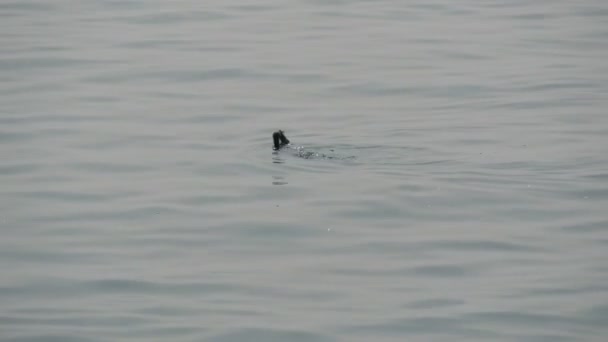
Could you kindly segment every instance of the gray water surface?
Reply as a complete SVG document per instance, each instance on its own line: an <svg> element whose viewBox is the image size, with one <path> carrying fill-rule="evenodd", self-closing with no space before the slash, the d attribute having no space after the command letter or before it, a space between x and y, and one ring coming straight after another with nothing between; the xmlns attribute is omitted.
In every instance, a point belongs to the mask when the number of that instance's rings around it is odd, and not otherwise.
<svg viewBox="0 0 608 342"><path fill-rule="evenodd" d="M608 334L608 5L606 1L447 1L263 0L241 1L80 1L0 0L0 340L13 342L70 341L325 341L606 341ZM271 133L283 128L294 145L330 158L301 158L290 150L272 153Z"/></svg>

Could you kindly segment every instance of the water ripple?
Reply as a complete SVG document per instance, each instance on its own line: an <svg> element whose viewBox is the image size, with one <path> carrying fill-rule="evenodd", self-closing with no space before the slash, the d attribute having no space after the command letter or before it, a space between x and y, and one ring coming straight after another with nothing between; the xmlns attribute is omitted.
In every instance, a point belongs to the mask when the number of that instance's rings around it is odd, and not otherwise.
<svg viewBox="0 0 608 342"><path fill-rule="evenodd" d="M608 181L606 98L606 2L459 1L411 2L342 0L220 2L108 0L73 3L67 0L2 1L2 56L0 60L0 268L0 339L4 341L401 341L406 340L603 341L606 334L608 268L606 264ZM271 151L271 132L283 128L298 150Z"/></svg>

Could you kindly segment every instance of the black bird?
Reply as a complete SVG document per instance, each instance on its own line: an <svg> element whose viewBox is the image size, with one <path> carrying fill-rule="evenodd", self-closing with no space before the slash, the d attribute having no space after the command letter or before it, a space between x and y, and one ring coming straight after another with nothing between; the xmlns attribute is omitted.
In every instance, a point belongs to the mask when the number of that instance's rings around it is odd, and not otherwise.
<svg viewBox="0 0 608 342"><path fill-rule="evenodd" d="M284 146L289 144L290 142L284 134L283 130L279 130L273 133L273 137L274 149L278 150Z"/></svg>

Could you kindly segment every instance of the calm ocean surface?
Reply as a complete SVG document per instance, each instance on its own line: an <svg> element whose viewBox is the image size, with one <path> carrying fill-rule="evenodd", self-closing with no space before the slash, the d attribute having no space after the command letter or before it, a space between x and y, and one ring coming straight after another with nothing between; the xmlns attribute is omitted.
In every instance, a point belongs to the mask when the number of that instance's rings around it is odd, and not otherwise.
<svg viewBox="0 0 608 342"><path fill-rule="evenodd" d="M1 0L0 9L0 340L13 342L184 341L226 342L493 341L607 341L608 335L608 2L603 0L375 1L336 0L89 1ZM313 158L301 158L293 148L273 154L270 135L278 128Z"/></svg>

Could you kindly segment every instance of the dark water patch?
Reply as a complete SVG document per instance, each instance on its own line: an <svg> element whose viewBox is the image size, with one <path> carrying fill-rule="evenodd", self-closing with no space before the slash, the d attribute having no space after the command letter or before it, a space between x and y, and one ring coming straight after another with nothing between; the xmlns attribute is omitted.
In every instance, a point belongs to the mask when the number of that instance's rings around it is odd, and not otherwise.
<svg viewBox="0 0 608 342"><path fill-rule="evenodd" d="M133 41L124 43L120 43L115 46L118 48L140 50L144 49L152 51L164 50L169 51L201 51L215 53L232 52L239 51L239 48L230 46L223 46L222 42L217 42L218 45L210 46L202 46L198 44L196 40L182 39L171 40L163 39L151 39L140 41Z"/></svg>
<svg viewBox="0 0 608 342"><path fill-rule="evenodd" d="M461 277L470 276L476 274L470 267L467 267L455 265L433 265L431 266L421 266L412 268L411 271L412 273L420 276L441 277Z"/></svg>
<svg viewBox="0 0 608 342"><path fill-rule="evenodd" d="M581 222L574 224L560 226L559 228L564 231L577 234L582 234L580 233L589 234L596 233L604 231L608 231L608 220L595 220L597 221L585 222Z"/></svg>
<svg viewBox="0 0 608 342"><path fill-rule="evenodd" d="M354 209L343 209L339 211L340 216L356 218L367 220L388 220L402 217L403 213L403 209L400 205L391 203L384 201L378 201L363 200L353 203Z"/></svg>
<svg viewBox="0 0 608 342"><path fill-rule="evenodd" d="M136 310L137 313L146 316L151 316L172 318L177 317L185 317L194 316L200 313L200 308L193 308L170 306L172 307L162 306L156 306L152 305L154 306L149 306Z"/></svg>
<svg viewBox="0 0 608 342"><path fill-rule="evenodd" d="M204 114L196 114L182 117L173 117L162 120L168 123L174 123L197 124L215 124L233 122L242 120L242 117L238 115L230 115L226 114L222 115ZM195 143L188 146L195 147L206 148L210 147L210 145L198 143Z"/></svg>
<svg viewBox="0 0 608 342"><path fill-rule="evenodd" d="M139 0L104 0L102 5L106 8L117 9L121 10L140 9L145 8L144 3Z"/></svg>
<svg viewBox="0 0 608 342"><path fill-rule="evenodd" d="M510 179L515 180L521 184L530 184L531 182L522 183L522 180L535 179L532 175L542 173L542 175L550 180L549 176L556 175L568 175L581 166L574 163L566 164L557 163L552 161L540 160L527 160L520 160L493 162L480 162L483 168L493 171L489 173L484 169L484 174L489 177L494 177L498 180L499 176L501 182L509 182Z"/></svg>
<svg viewBox="0 0 608 342"><path fill-rule="evenodd" d="M207 97L203 94L199 94L179 92L161 91L157 91L148 93L147 94L154 98L177 99L184 100L188 100L205 98Z"/></svg>
<svg viewBox="0 0 608 342"><path fill-rule="evenodd" d="M335 338L318 333L303 331L266 329L258 328L246 328L217 335L207 339L204 341L213 342L240 342L244 341L253 342L283 342L287 341L294 342L327 342L336 341Z"/></svg>
<svg viewBox="0 0 608 342"><path fill-rule="evenodd" d="M285 178L281 176L274 176L272 177L273 179L272 184L278 186L290 184L285 180Z"/></svg>
<svg viewBox="0 0 608 342"><path fill-rule="evenodd" d="M404 257L410 260L422 259L428 257L430 251L417 243L393 241L395 240L390 240L388 241L372 241L356 242L341 246L332 246L330 250L324 252L327 253L343 254L372 255L376 255L380 254L387 255Z"/></svg>
<svg viewBox="0 0 608 342"><path fill-rule="evenodd" d="M479 251L492 252L490 251L519 253L524 252L542 252L540 248L528 245L497 241L479 240L460 241L452 240L437 240L439 241L426 242L422 244L427 248L451 251Z"/></svg>
<svg viewBox="0 0 608 342"><path fill-rule="evenodd" d="M587 199L591 201L596 200L608 200L608 187L600 186L599 187L578 189L573 191L568 191L568 195L573 198L580 198Z"/></svg>
<svg viewBox="0 0 608 342"><path fill-rule="evenodd" d="M429 266L422 266L402 268L384 269L366 269L347 268L331 270L331 273L336 274L350 276L362 276L371 277L375 276L388 277L405 277L413 275L421 277L455 278L473 275L477 273L471 267L455 265L433 265Z"/></svg>
<svg viewBox="0 0 608 342"><path fill-rule="evenodd" d="M1 90L0 94L9 96L14 95L20 95L36 93L40 93L44 92L45 94L54 93L60 93L65 91L68 87L64 85L55 83L38 83L22 86L11 86ZM17 82L10 80L9 82L13 84L17 84ZM8 118L2 118L6 120Z"/></svg>
<svg viewBox="0 0 608 342"><path fill-rule="evenodd" d="M56 334L49 334L45 335L29 335L17 337L8 337L2 341L6 342L101 342L106 340L97 339L86 337L79 336L75 334L66 335Z"/></svg>
<svg viewBox="0 0 608 342"><path fill-rule="evenodd" d="M118 173L122 174L137 173L143 173L151 171L149 165L140 165L120 163L110 162L105 163L101 162L80 162L78 163L71 163L66 165L67 169L82 171L98 173L108 173L113 174Z"/></svg>
<svg viewBox="0 0 608 342"><path fill-rule="evenodd" d="M137 293L141 294L146 293L175 293L179 294L190 293L206 293L231 292L237 289L233 286L225 284L201 283L193 283L189 284L179 283L172 284L137 280L115 279L103 279L105 280L92 281L83 283L82 287L106 293Z"/></svg>
<svg viewBox="0 0 608 342"><path fill-rule="evenodd" d="M0 175L7 175L5 176L14 175L21 175L31 173L36 171L40 169L40 164L33 164L28 164L6 165L0 165Z"/></svg>
<svg viewBox="0 0 608 342"><path fill-rule="evenodd" d="M592 326L601 328L605 328L608 323L608 305L604 304L600 304L592 307L590 309L579 312L578 319L584 324Z"/></svg>
<svg viewBox="0 0 608 342"><path fill-rule="evenodd" d="M528 92L536 92L567 89L570 90L574 90L578 89L583 90L590 90L599 88L599 84L588 82L565 82L554 82L535 85L524 86L518 87L517 91Z"/></svg>
<svg viewBox="0 0 608 342"><path fill-rule="evenodd" d="M236 5L229 7L232 9L245 12L265 12L270 11L277 8L277 7L269 5L258 5L252 4L250 5Z"/></svg>
<svg viewBox="0 0 608 342"><path fill-rule="evenodd" d="M82 210L78 212L67 213L63 214L45 215L36 216L31 218L32 222L42 223L47 222L59 222L63 223L76 222L89 222L93 221L100 222L121 222L125 223L131 221L153 221L162 218L175 218L179 217L183 219L187 216L187 212L175 208L160 206L143 206L129 209L103 210L98 210L88 211Z"/></svg>
<svg viewBox="0 0 608 342"><path fill-rule="evenodd" d="M345 7L357 5L357 4L362 2L362 0L302 0L302 2L303 2L316 5L328 7L337 6L342 6L342 8L346 8Z"/></svg>
<svg viewBox="0 0 608 342"><path fill-rule="evenodd" d="M130 195L123 193L118 194L110 193L90 193L82 192L60 191L23 191L19 192L14 192L10 195L14 197L27 198L34 200L44 201L48 200L64 202L82 202L95 203L104 202L115 199L122 198Z"/></svg>
<svg viewBox="0 0 608 342"><path fill-rule="evenodd" d="M108 61L66 58L52 57L28 57L26 58L4 58L0 59L0 69L4 69L6 71L21 71L25 70L30 71L38 69L49 69L70 68L83 67L89 65L98 65L107 64Z"/></svg>
<svg viewBox="0 0 608 342"><path fill-rule="evenodd" d="M150 40L139 41L135 41L124 43L118 44L117 47L122 48L127 48L144 49L148 48L153 49L174 48L178 48L187 46L192 43L192 41L186 40L178 40L156 39L148 39Z"/></svg>
<svg viewBox="0 0 608 342"><path fill-rule="evenodd" d="M486 85L468 84L461 84L457 85L439 86L425 89L424 93L429 96L441 98L464 98L469 97L488 96L494 93L499 92L499 89L495 89L490 87Z"/></svg>
<svg viewBox="0 0 608 342"><path fill-rule="evenodd" d="M581 103L577 103L577 100L573 99L562 98L560 99L556 99L548 100L550 99L536 100L522 100L505 103L497 103L488 105L488 109L499 109L504 108L514 110L536 110L554 108L562 109L568 107L579 107Z"/></svg>
<svg viewBox="0 0 608 342"><path fill-rule="evenodd" d="M93 308L76 308L78 309L67 307L60 308L54 307L28 307L16 309L8 311L9 312L16 315L33 316L37 315L48 316L52 315L55 316L59 315L68 316L77 315L82 316L94 314L97 310Z"/></svg>
<svg viewBox="0 0 608 342"><path fill-rule="evenodd" d="M3 143L11 143L27 141L33 138L34 134L30 132L0 132L0 142Z"/></svg>
<svg viewBox="0 0 608 342"><path fill-rule="evenodd" d="M223 12L204 10L193 10L191 11L179 11L140 15L123 18L127 22L135 24L156 25L162 25L181 24L194 21L210 21L231 19L231 16Z"/></svg>
<svg viewBox="0 0 608 342"><path fill-rule="evenodd" d="M533 222L546 222L548 217L553 221L560 219L569 219L578 212L576 209L568 209L538 208L519 206L512 206L511 208L505 209L496 209L494 215L505 218L510 217L513 223L520 221L524 221L530 224Z"/></svg>
<svg viewBox="0 0 608 342"><path fill-rule="evenodd" d="M416 4L412 5L412 8L419 10L427 11L432 12L443 12L449 7L445 5L438 3L425 3L423 4Z"/></svg>
<svg viewBox="0 0 608 342"><path fill-rule="evenodd" d="M223 53L237 52L241 50L241 49L236 47L230 46L203 46L193 45L195 46L190 46L183 48L186 50L192 51L209 52L216 52L220 53L225 52Z"/></svg>
<svg viewBox="0 0 608 342"><path fill-rule="evenodd" d="M149 71L133 71L94 76L85 78L84 81L95 83L122 83L134 81L152 80L168 82L191 83L225 80L237 80L252 79L256 80L267 79L272 75L265 73L260 73L244 69L234 68L222 68L224 69L206 70L207 71L179 70Z"/></svg>
<svg viewBox="0 0 608 342"><path fill-rule="evenodd" d="M121 315L114 315L110 317L104 317L100 315L92 316L85 314L74 317L55 317L51 318L47 317L43 318L39 317L0 317L0 325L19 326L41 326L64 327L73 327L77 326L82 327L100 327L104 326L108 327L127 326L133 326L140 325L147 322L148 320L140 317Z"/></svg>
<svg viewBox="0 0 608 342"><path fill-rule="evenodd" d="M443 298L437 298L433 299L419 300L412 302L405 305L406 308L422 309L443 308L447 307L460 306L466 303L464 300L453 299Z"/></svg>
<svg viewBox="0 0 608 342"><path fill-rule="evenodd" d="M244 103L240 104L227 104L226 109L242 114L243 112L252 113L288 113L295 110L296 108L288 106L272 105L267 105L269 104L264 105L248 103Z"/></svg>
<svg viewBox="0 0 608 342"><path fill-rule="evenodd" d="M351 204L348 208L337 210L333 212L341 217L347 217L356 219L362 222L374 222L375 224L390 223L393 229L402 229L404 225L400 223L405 218L412 221L425 220L432 220L435 222L449 222L460 221L470 219L470 213L460 210L437 210L438 206L432 202L437 200L415 200L411 198L409 194L404 194L405 200L409 203L405 206L397 201L371 200L361 200ZM399 177L399 174L394 175Z"/></svg>
<svg viewBox="0 0 608 342"><path fill-rule="evenodd" d="M544 20L553 18L554 17L550 15L545 13L528 13L524 14L520 14L510 15L508 17L512 19L524 21L529 21L536 22L540 20Z"/></svg>
<svg viewBox="0 0 608 342"><path fill-rule="evenodd" d="M266 185L258 187L251 187L244 193L225 194L218 191L212 193L202 194L194 194L178 199L176 203L192 206L226 205L231 206L238 204L242 204L251 203L255 201L259 203L269 203L273 207L286 201L300 196L304 196L310 191L305 187L299 187L293 186L287 191L279 191L271 190Z"/></svg>
<svg viewBox="0 0 608 342"><path fill-rule="evenodd" d="M123 102L124 100L119 97L113 96L82 96L78 97L78 99L84 102L93 103L98 103L102 104L113 103Z"/></svg>
<svg viewBox="0 0 608 342"><path fill-rule="evenodd" d="M211 295L220 293L233 294L240 294L271 295L274 290L267 288L258 288L245 285L241 285L222 283L167 283L138 280L124 279L105 279L93 281L69 281L47 280L36 283L26 283L16 286L4 286L0 287L0 296L41 296L45 297L50 296L64 296L87 295L104 293L109 294L160 294L177 296L197 294L198 295ZM275 295L281 295L280 290Z"/></svg>
<svg viewBox="0 0 608 342"><path fill-rule="evenodd" d="M550 287L534 288L528 289L524 291L520 294L516 295L518 297L522 295L529 296L554 296L557 298L565 296L577 295L578 296L588 294L608 293L608 285L592 285L594 286L574 287Z"/></svg>
<svg viewBox="0 0 608 342"><path fill-rule="evenodd" d="M243 203L252 200L251 198L240 196L236 194L232 195L227 195L219 194L209 195L201 194L187 197L178 200L178 203L191 206L213 205L230 204Z"/></svg>
<svg viewBox="0 0 608 342"><path fill-rule="evenodd" d="M606 38L608 38L608 30L603 30L605 31L598 31L589 33L584 37L596 40L601 40L605 41Z"/></svg>
<svg viewBox="0 0 608 342"><path fill-rule="evenodd" d="M465 315L468 319L482 323L493 323L508 324L515 327L532 327L537 328L541 326L569 327L571 328L595 325L607 322L605 318L598 318L596 314L604 314L604 307L597 307L597 312L593 310L586 311L581 315L574 315L544 314L527 312L497 311L479 312Z"/></svg>
<svg viewBox="0 0 608 342"><path fill-rule="evenodd" d="M158 324L154 324L152 327L136 328L130 328L128 332L120 334L120 337L130 336L136 339L148 338L150 340L154 340L159 337L174 340L177 338L184 338L188 337L187 341L200 341L199 335L207 329L201 325L189 326L182 326L178 323L166 323L172 325L163 327Z"/></svg>
<svg viewBox="0 0 608 342"><path fill-rule="evenodd" d="M570 342L576 340L571 334L564 334L562 335L546 333L541 333L532 335L528 334L510 334L509 336L510 340L516 341L537 342L560 342L558 341Z"/></svg>
<svg viewBox="0 0 608 342"><path fill-rule="evenodd" d="M96 264L101 262L104 258L104 256L98 253L90 252L78 252L57 248L57 250L39 249L26 249L22 247L18 248L12 247L4 247L0 252L0 257L4 261L10 261L14 263L42 263L70 264L74 265L82 262L86 262L90 264Z"/></svg>
<svg viewBox="0 0 608 342"><path fill-rule="evenodd" d="M211 248L219 246L225 242L226 238L212 238L204 234L207 231L201 227L196 227L189 231L184 231L184 229L178 229L166 234L154 234L150 233L139 235L126 237L119 241L113 240L112 245L126 248L133 247L141 248L148 247L154 247L154 251L146 254L149 256L154 256L160 258L173 255L177 252L175 249L181 250L185 248L195 250L203 248ZM216 216L212 214L206 214L204 218L210 218Z"/></svg>
<svg viewBox="0 0 608 342"><path fill-rule="evenodd" d="M429 185L419 184L401 184L396 186L396 189L403 192L410 193L419 193L427 191L432 190Z"/></svg>
<svg viewBox="0 0 608 342"><path fill-rule="evenodd" d="M403 269L371 269L341 268L339 269L333 269L328 271L329 274L351 277L355 277L359 278L363 277L368 278L376 277L374 278L398 277L402 277L406 273L411 273L408 271L403 272Z"/></svg>
<svg viewBox="0 0 608 342"><path fill-rule="evenodd" d="M427 86L414 86L395 84L365 82L356 84L340 86L331 88L327 96L337 95L364 96L372 97L391 96L425 96L437 98L458 98L460 99L470 97L488 96L499 91L488 86L473 84L440 85L431 87Z"/></svg>
<svg viewBox="0 0 608 342"><path fill-rule="evenodd" d="M55 6L57 5L52 4L42 1L30 1L25 0L21 1L17 1L0 3L0 10L13 11L31 11L35 12L44 11L51 11L59 7Z"/></svg>
<svg viewBox="0 0 608 342"><path fill-rule="evenodd" d="M480 324L471 324L471 322L465 319L457 318L431 317L419 317L416 318L396 320L385 323L369 324L363 324L354 326L350 326L343 329L343 333L350 333L377 334L393 336L412 335L446 335L453 339L459 336L465 336L468 338L485 338L494 339L502 337L502 335L493 331L484 329L476 328Z"/></svg>
<svg viewBox="0 0 608 342"><path fill-rule="evenodd" d="M600 6L580 6L580 9L575 13L584 17L599 17L603 18L608 17L608 8Z"/></svg>
<svg viewBox="0 0 608 342"><path fill-rule="evenodd" d="M326 82L327 78L325 75L312 73L286 73L284 74L277 75L274 77L280 78L285 81L291 83L317 83Z"/></svg>
<svg viewBox="0 0 608 342"><path fill-rule="evenodd" d="M310 226L291 223L279 224L281 223L261 222L245 222L230 224L215 228L216 229L221 231L222 235L229 234L227 235L237 237L245 241L249 239L256 239L266 240L271 239L275 241L286 239L292 239L313 238L325 233L320 229L314 229Z"/></svg>
<svg viewBox="0 0 608 342"><path fill-rule="evenodd" d="M7 48L6 51L7 57L10 55L21 56L25 54L34 55L42 55L51 54L59 52L63 52L68 55L71 48L54 45L37 45L35 46L30 46L22 47L14 46L16 47ZM23 79L18 79L21 81ZM17 38L18 36L14 37ZM58 85L57 83L54 84Z"/></svg>
<svg viewBox="0 0 608 342"><path fill-rule="evenodd" d="M420 93L420 89L412 87L400 86L367 82L356 84L333 87L327 96L331 96L337 94L346 95L369 96L390 96L412 94Z"/></svg>
<svg viewBox="0 0 608 342"><path fill-rule="evenodd" d="M431 160L419 161L415 161L408 163L404 165L422 166L434 165L439 164L446 164L455 162L455 160L447 159L435 159Z"/></svg>
<svg viewBox="0 0 608 342"><path fill-rule="evenodd" d="M34 123L38 124L57 123L63 123L68 124L84 122L91 122L110 121L114 119L110 116L92 115L88 115L84 114L80 115L71 115L52 113L46 113L44 114L18 115L12 116L6 116L0 119L0 124L17 124Z"/></svg>
<svg viewBox="0 0 608 342"><path fill-rule="evenodd" d="M178 283L156 282L127 279L104 279L102 280L82 282L77 284L77 289L86 293L93 291L96 293L119 294L149 294L171 296L197 295L214 296L222 294L230 295L232 299L235 296L259 296L273 298L307 298L313 300L317 300L335 298L337 294L328 292L304 290L293 290L280 288L276 286L264 286L264 287L248 285L240 283L196 282L191 283L183 282Z"/></svg>
<svg viewBox="0 0 608 342"><path fill-rule="evenodd" d="M486 55L477 53L477 54L470 52L462 52L447 50L438 50L433 53L443 56L448 59L458 60L473 61L491 60L491 57Z"/></svg>
<svg viewBox="0 0 608 342"><path fill-rule="evenodd" d="M590 37L587 35L579 35L578 37L574 37L571 39L526 39L522 40L527 46L536 48L537 46L542 45L553 48L557 51L563 50L565 46L570 49L585 49L589 51L603 51L605 48L605 44L601 44L604 42L598 42L597 39L583 39Z"/></svg>
<svg viewBox="0 0 608 342"><path fill-rule="evenodd" d="M77 140L67 145L71 147L83 149L88 149L97 151L106 150L114 151L118 148L128 146L132 148L136 146L145 146L150 149L156 147L165 149L176 143L177 137L153 134L133 134L123 137L99 138L92 142L82 142ZM87 163L79 163L75 166L82 169L93 169L98 168L115 170L118 172L128 172L131 170L140 171L144 169L138 170L139 165L133 165L117 164L113 162L107 164L96 162L89 162ZM145 167L142 163L141 168Z"/></svg>
<svg viewBox="0 0 608 342"><path fill-rule="evenodd" d="M429 45L434 47L435 46L446 45L450 43L450 40L441 38L432 38L418 37L413 39L413 42L418 43L424 45Z"/></svg>

